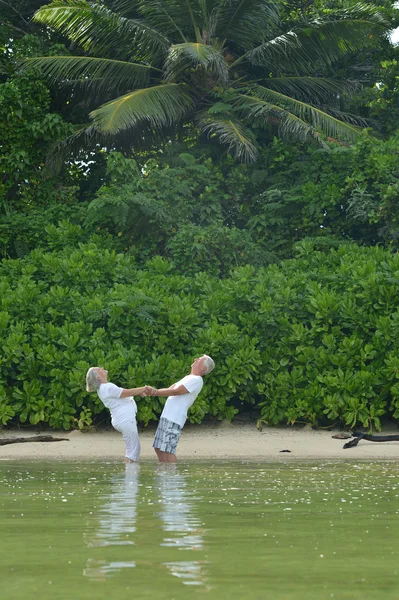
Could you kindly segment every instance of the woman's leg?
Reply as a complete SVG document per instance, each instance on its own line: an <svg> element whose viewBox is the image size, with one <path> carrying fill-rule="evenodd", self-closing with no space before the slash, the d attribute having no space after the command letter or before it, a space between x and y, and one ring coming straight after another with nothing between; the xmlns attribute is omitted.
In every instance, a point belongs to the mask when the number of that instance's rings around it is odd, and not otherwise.
<svg viewBox="0 0 399 600"><path fill-rule="evenodd" d="M126 445L125 458L125 463L134 462L138 462L140 454L140 444L137 427L136 420L132 421L126 421L117 425L116 429L121 432Z"/></svg>

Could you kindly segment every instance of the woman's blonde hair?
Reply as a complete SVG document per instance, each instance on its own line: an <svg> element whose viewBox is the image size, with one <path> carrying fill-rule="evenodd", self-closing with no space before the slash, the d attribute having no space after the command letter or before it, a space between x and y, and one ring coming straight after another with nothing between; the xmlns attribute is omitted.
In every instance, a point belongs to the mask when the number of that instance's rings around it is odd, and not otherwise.
<svg viewBox="0 0 399 600"><path fill-rule="evenodd" d="M86 378L86 391L88 392L92 392L97 391L101 383L100 379L99 381L97 370L96 372L97 367L92 367L87 371Z"/></svg>

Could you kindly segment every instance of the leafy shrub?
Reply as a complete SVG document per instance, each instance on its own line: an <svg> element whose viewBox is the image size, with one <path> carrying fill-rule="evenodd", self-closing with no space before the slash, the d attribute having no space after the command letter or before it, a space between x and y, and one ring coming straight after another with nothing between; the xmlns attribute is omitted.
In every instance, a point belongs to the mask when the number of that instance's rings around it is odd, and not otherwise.
<svg viewBox="0 0 399 600"><path fill-rule="evenodd" d="M352 148L331 142L329 150L310 147L291 146L278 140L263 148L257 166L235 165L228 160L216 164L209 158L196 159L191 153L176 154L170 164L151 158L140 165L116 152L108 154L106 180L88 206L87 224L108 231L142 264L155 254L162 254L184 273L192 275L202 270L224 277L232 267L248 264L263 266L293 256L295 243L310 236L333 245L349 239L370 245L381 243L395 248L397 238L399 174L398 167L399 139L379 140L371 137L366 132Z"/></svg>
<svg viewBox="0 0 399 600"><path fill-rule="evenodd" d="M56 428L84 427L109 417L96 395L84 392L84 374L91 365L105 366L112 380L125 387L147 384L165 387L188 372L193 357L204 352L213 356L217 366L191 410L190 421L199 423L207 416L230 419L240 410L255 408L263 421L273 424L302 421L321 424L339 422L353 428L358 423L370 429L380 429L382 416L399 417L399 256L378 247L364 248L349 243L324 251L316 250L313 242L305 241L296 244L296 258L266 267L237 267L223 281L201 271L189 277L177 272L162 257L153 257L144 268L138 268L133 258L90 242L48 252L39 249L20 260L3 260L0 271L0 331L3 339L0 351L0 423L4 425L17 420L32 424L47 423ZM138 400L138 419L145 424L159 416L164 399L147 398ZM56 241L56 231L50 232Z"/></svg>

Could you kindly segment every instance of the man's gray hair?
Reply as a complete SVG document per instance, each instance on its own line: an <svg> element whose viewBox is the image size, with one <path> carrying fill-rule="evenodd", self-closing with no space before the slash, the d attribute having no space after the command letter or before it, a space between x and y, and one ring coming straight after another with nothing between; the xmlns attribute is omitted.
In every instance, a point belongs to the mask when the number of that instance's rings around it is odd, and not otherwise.
<svg viewBox="0 0 399 600"><path fill-rule="evenodd" d="M96 367L92 367L87 371L86 378L86 391L88 392L92 392L97 391L100 386L101 382L98 376L98 372L96 371Z"/></svg>
<svg viewBox="0 0 399 600"><path fill-rule="evenodd" d="M204 362L205 366L205 375L210 373L214 368L215 366L215 364L213 360L210 356L206 355L205 356L206 358Z"/></svg>

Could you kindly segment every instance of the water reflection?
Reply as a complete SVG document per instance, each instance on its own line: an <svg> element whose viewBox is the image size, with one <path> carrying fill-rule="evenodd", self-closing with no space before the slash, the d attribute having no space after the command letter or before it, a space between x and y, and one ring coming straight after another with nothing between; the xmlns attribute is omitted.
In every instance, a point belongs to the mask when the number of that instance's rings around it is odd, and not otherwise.
<svg viewBox="0 0 399 600"><path fill-rule="evenodd" d="M124 473L113 475L111 482L111 495L101 509L100 524L94 536L87 540L87 547L129 546L135 543L131 536L136 532L138 480L140 468L139 464L127 464ZM83 574L89 578L98 580L114 574L122 569L136 567L135 561L108 561L104 559L95 559L89 558Z"/></svg>
<svg viewBox="0 0 399 600"><path fill-rule="evenodd" d="M194 497L187 485L186 476L173 464L157 466L156 477L160 497L161 509L159 513L162 523L164 534L163 540L160 545L166 547L175 548L181 551L198 551L203 550L202 523L194 511ZM186 585L203 585L207 582L204 567L207 561L194 560L165 561L161 563L168 568L173 576L177 577Z"/></svg>

